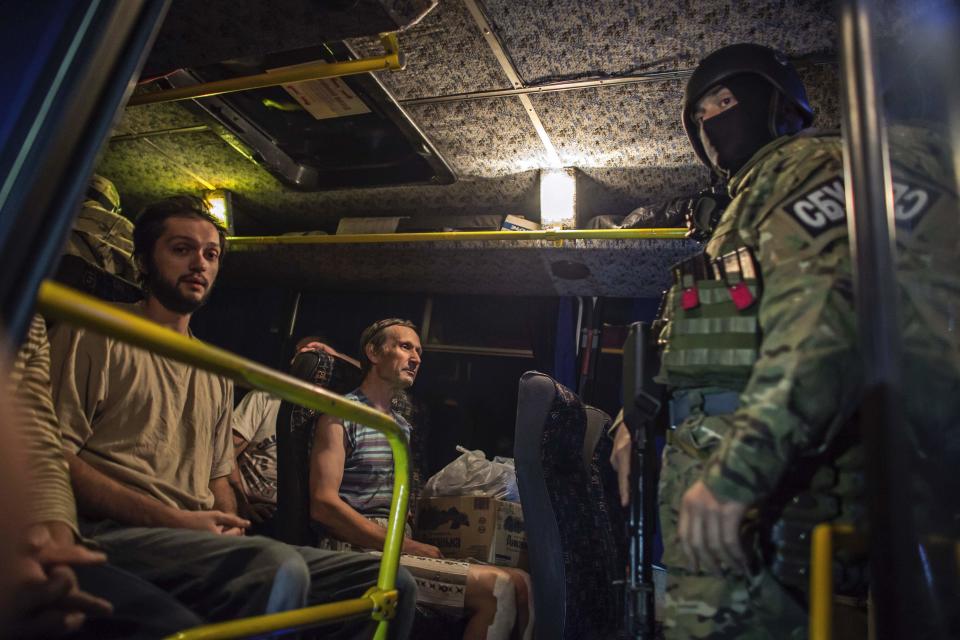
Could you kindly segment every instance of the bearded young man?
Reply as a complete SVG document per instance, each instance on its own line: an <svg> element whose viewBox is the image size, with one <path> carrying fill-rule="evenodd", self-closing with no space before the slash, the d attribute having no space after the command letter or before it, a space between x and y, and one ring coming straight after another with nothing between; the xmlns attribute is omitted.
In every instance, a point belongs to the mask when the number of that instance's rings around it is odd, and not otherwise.
<svg viewBox="0 0 960 640"><path fill-rule="evenodd" d="M369 556L292 547L266 538L242 536L249 522L236 515L236 502L228 480L235 461L231 438L232 384L226 379L110 338L62 324L51 330L52 385L80 516L80 532L107 551L113 563L165 589L206 621L225 620L360 596L376 581L379 563ZM199 198L179 196L149 205L140 216L134 232L135 256L142 278L146 299L125 309L187 336L191 315L207 301L218 274L225 247L225 235ZM414 583L408 574L400 572L397 583L401 596L393 632L405 638L412 620Z"/></svg>

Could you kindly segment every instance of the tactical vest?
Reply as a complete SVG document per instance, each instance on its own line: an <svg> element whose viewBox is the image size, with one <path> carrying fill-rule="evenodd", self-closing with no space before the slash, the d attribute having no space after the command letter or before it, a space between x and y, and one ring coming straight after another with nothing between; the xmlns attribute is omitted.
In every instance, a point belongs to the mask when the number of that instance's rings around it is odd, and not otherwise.
<svg viewBox="0 0 960 640"><path fill-rule="evenodd" d="M662 353L661 368L656 381L674 388L715 387L737 391L744 389L758 355L760 336L757 313L761 291L758 269L750 249L743 247L711 260L706 254L699 254L680 263L673 268L674 284L666 295L661 315L662 327L659 337Z"/></svg>

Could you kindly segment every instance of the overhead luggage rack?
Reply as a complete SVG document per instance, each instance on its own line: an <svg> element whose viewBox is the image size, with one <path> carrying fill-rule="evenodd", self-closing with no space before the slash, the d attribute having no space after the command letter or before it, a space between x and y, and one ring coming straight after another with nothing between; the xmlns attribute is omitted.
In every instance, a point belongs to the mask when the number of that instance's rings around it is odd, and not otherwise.
<svg viewBox="0 0 960 640"><path fill-rule="evenodd" d="M288 284L303 291L402 292L440 294L633 297L658 297L670 283L669 268L700 249L701 244L684 238L686 229L632 229L510 232L463 232L324 236L320 235L230 238L230 257L220 275L227 284L245 286Z"/></svg>

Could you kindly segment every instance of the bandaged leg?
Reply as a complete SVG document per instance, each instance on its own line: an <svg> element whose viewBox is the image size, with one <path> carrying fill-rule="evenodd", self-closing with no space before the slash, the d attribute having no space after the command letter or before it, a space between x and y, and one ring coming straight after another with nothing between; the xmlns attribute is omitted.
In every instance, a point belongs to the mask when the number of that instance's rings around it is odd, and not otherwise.
<svg viewBox="0 0 960 640"><path fill-rule="evenodd" d="M533 636L534 622L535 618L534 609L533 593L532 584L529 575L525 572L516 572L515 575L521 578L526 585L528 618L526 626L523 633L522 640L532 640Z"/></svg>
<svg viewBox="0 0 960 640"><path fill-rule="evenodd" d="M487 640L505 640L509 638L515 623L517 614L516 607L516 593L512 582L508 576L502 574L498 574L494 583L493 596L496 600L496 609L494 617L487 630Z"/></svg>

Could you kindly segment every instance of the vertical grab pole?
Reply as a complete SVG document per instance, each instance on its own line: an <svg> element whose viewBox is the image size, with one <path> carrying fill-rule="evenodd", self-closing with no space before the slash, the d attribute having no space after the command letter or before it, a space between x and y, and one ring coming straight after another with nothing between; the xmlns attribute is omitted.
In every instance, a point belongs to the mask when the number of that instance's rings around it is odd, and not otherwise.
<svg viewBox="0 0 960 640"><path fill-rule="evenodd" d="M859 339L864 367L864 392L860 410L866 466L870 546L870 578L878 640L891 640L911 637L910 620L922 614L916 606L921 589L917 540L909 505L907 453L910 448L904 430L901 396L901 370L895 265L893 190L873 33L874 0L843 0L839 3L845 183Z"/></svg>
<svg viewBox="0 0 960 640"><path fill-rule="evenodd" d="M817 525L813 532L811 551L810 604L810 617L809 640L831 640L832 634L832 622L833 582L832 567L833 545L833 529L831 523Z"/></svg>

